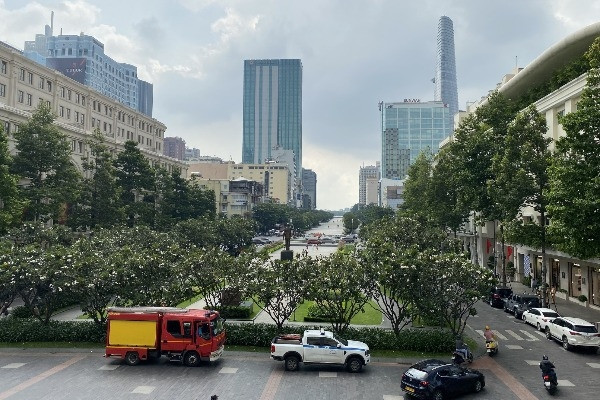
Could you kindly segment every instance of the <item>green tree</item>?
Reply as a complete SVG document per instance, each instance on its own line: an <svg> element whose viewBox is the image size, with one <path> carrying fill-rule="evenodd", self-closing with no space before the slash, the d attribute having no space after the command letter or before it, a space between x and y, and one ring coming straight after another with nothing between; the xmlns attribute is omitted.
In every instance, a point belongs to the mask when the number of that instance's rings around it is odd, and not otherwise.
<svg viewBox="0 0 600 400"><path fill-rule="evenodd" d="M21 220L21 216L25 205L19 194L18 185L18 177L10 172L10 167L12 163L12 159L9 153L8 146L8 140L4 132L3 126L0 125L0 234L5 234L9 228L13 226Z"/></svg>
<svg viewBox="0 0 600 400"><path fill-rule="evenodd" d="M27 180L27 184L21 187L23 196L27 199L28 203L25 213L26 220L40 220L45 221L51 219L62 221L65 217L65 206L73 202L76 197L80 176L71 161L71 149L66 137L53 123L55 118L49 107L41 104L33 113L31 117L14 135L17 152L11 170L21 178Z"/></svg>
<svg viewBox="0 0 600 400"><path fill-rule="evenodd" d="M600 129L600 106L600 40L596 39L586 54L592 68L588 74L586 86L577 105L577 110L566 115L559 120L566 134L556 142L556 157L551 167L549 212L552 218L551 230L560 238L558 248L574 256L586 259L600 256L600 241L598 235L600 228L600 155Z"/></svg>
<svg viewBox="0 0 600 400"><path fill-rule="evenodd" d="M427 152L421 152L413 164L408 168L408 176L405 181L403 195L404 201L402 208L418 214L429 215L431 208L427 201L431 187L432 158Z"/></svg>
<svg viewBox="0 0 600 400"><path fill-rule="evenodd" d="M117 184L121 187L121 203L124 208L125 215L127 219L127 224L131 227L135 225L142 224L154 226L154 191L155 187L154 176L154 172L147 159L141 152L136 143L132 141L127 141L124 146L124 150L118 154L114 163L116 171Z"/></svg>
<svg viewBox="0 0 600 400"><path fill-rule="evenodd" d="M353 317L362 312L369 301L368 294L372 280L367 276L364 266L353 255L339 252L317 260L317 267L312 269L313 275L309 282L308 293L307 297L313 299L319 308L332 317L331 323L334 331L342 333L347 329Z"/></svg>
<svg viewBox="0 0 600 400"><path fill-rule="evenodd" d="M104 142L104 135L96 128L91 139L87 140L91 155L90 157L83 158L83 168L86 173L77 199L70 209L69 225L75 229L85 230L89 228L93 229L97 227L107 228L123 222L124 216L120 203L121 189L117 184L113 156L109 149Z"/></svg>
<svg viewBox="0 0 600 400"><path fill-rule="evenodd" d="M276 225L289 223L289 208L287 205L271 203L260 203L255 206L252 211L252 218L258 223L258 232L266 232L271 229L273 229Z"/></svg>
<svg viewBox="0 0 600 400"><path fill-rule="evenodd" d="M287 261L274 259L265 260L255 259L252 266L249 270L246 285L247 295L251 297L254 301L276 323L278 331L282 331L283 325L306 296L308 283L312 277L316 262L311 257L302 257Z"/></svg>

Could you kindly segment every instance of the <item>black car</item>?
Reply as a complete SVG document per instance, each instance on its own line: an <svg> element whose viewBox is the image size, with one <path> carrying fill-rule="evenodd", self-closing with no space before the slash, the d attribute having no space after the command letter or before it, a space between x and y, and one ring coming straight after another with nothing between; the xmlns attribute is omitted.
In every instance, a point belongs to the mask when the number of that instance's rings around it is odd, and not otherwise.
<svg viewBox="0 0 600 400"><path fill-rule="evenodd" d="M429 359L417 363L411 366L403 375L401 381L401 389L408 394L414 397L422 399L427 399L442 400L459 394L471 392L478 392L482 390L485 385L485 378L483 374L476 370L463 367L439 360L433 359Z"/></svg>
<svg viewBox="0 0 600 400"><path fill-rule="evenodd" d="M488 298L488 302L492 307L496 307L500 308L504 307L504 303L505 299L512 295L513 292L511 288L505 287L493 287L490 291Z"/></svg>
<svg viewBox="0 0 600 400"><path fill-rule="evenodd" d="M521 294L513 294L506 299L504 305L504 311L509 312L514 314L515 318L520 319L522 318L523 313L531 308L537 308L541 307L540 299L534 294L523 293Z"/></svg>

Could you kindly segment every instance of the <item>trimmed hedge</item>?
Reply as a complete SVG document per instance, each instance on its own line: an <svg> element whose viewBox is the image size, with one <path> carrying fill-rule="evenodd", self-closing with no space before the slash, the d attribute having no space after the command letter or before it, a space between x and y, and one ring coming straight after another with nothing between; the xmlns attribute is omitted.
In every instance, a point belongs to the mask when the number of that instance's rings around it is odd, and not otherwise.
<svg viewBox="0 0 600 400"><path fill-rule="evenodd" d="M86 342L105 343L106 328L89 321L52 321L47 325L43 325L40 321L33 319L8 318L0 320L0 342L12 343L35 342ZM405 350L438 353L450 352L454 349L455 343L454 337L449 330L421 328L417 329L403 329L397 337L392 331L378 328L358 328L350 327L341 337L348 339L357 340L367 343L372 350ZM226 323L227 335L227 344L263 347L269 347L272 339L280 333L302 333L307 329L315 329L314 325L285 325L282 332L278 332L274 324Z"/></svg>
<svg viewBox="0 0 600 400"><path fill-rule="evenodd" d="M226 319L249 319L252 313L253 305L252 307L252 303L250 306L226 306L213 308L214 310L219 312L220 316Z"/></svg>

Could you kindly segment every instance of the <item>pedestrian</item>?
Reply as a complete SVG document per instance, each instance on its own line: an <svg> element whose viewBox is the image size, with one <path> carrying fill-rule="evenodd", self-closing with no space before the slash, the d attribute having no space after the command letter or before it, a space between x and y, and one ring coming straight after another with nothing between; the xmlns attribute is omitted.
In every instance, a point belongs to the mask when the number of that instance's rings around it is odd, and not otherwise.
<svg viewBox="0 0 600 400"><path fill-rule="evenodd" d="M537 281L535 277L532 277L531 280L531 288L533 292L537 287Z"/></svg>
<svg viewBox="0 0 600 400"><path fill-rule="evenodd" d="M555 299L556 289L555 285L554 287L553 285L550 292L552 304L556 304Z"/></svg>

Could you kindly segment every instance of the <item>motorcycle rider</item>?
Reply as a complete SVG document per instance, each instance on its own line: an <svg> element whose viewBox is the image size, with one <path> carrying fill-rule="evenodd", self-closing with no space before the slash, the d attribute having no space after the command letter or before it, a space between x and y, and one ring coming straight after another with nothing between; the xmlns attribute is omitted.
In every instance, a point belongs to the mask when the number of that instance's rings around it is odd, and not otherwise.
<svg viewBox="0 0 600 400"><path fill-rule="evenodd" d="M554 370L555 366L554 365L550 360L549 362L548 356L544 355L543 356L542 360L539 365L539 366L542 371L542 376L547 375L545 374L549 375L552 383L557 384L557 378L556 374Z"/></svg>
<svg viewBox="0 0 600 400"><path fill-rule="evenodd" d="M464 363L468 358L469 349L467 345L464 342L461 336L459 334L456 338L456 344L455 353L458 353L462 358Z"/></svg>
<svg viewBox="0 0 600 400"><path fill-rule="evenodd" d="M489 342L495 341L495 336L494 334L488 325L486 325L485 327L484 336L487 344Z"/></svg>

